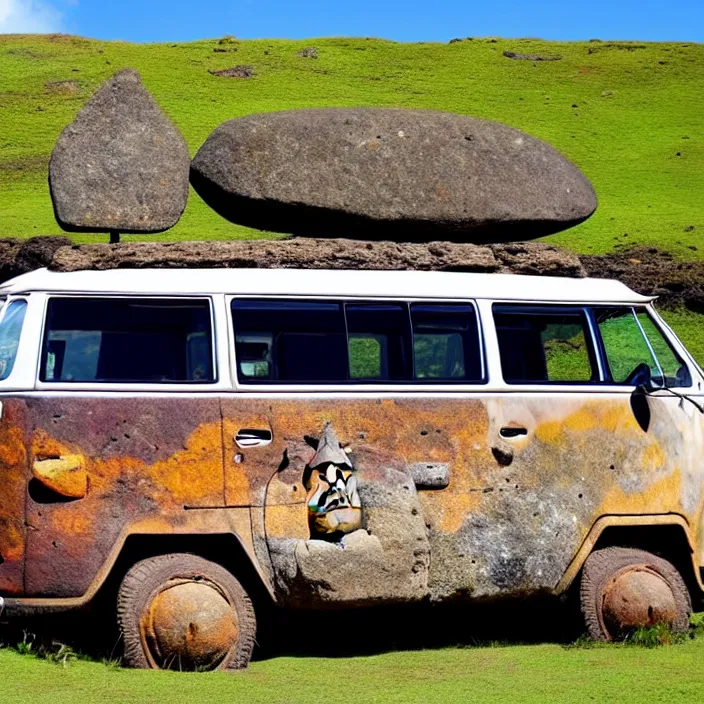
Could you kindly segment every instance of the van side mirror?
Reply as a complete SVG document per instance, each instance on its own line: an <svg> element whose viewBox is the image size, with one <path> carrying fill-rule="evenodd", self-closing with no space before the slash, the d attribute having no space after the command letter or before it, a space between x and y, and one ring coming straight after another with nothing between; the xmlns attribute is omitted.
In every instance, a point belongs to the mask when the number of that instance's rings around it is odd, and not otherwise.
<svg viewBox="0 0 704 704"><path fill-rule="evenodd" d="M644 391L646 393L650 393L659 387L653 384L651 370L648 364L644 363L639 363L627 378L626 383Z"/></svg>

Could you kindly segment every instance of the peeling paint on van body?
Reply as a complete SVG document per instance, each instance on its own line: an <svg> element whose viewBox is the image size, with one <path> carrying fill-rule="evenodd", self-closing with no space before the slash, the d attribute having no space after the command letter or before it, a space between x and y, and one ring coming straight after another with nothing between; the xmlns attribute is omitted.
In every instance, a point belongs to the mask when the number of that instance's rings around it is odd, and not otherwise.
<svg viewBox="0 0 704 704"><path fill-rule="evenodd" d="M0 425L0 594L19 605L80 605L91 599L110 572L129 536L235 536L274 601L291 608L319 608L428 601L488 600L564 591L575 576L604 524L676 525L684 529L691 551L695 578L704 559L703 498L704 415L693 404L663 390L647 395L607 389L508 389L505 384L441 391L426 389L299 392L241 389L231 379L231 360L220 346L219 377L225 386L203 391L177 390L109 393L104 389L56 389L1 390L3 409ZM362 526L328 539L311 533L305 476L326 426L332 428L356 478ZM271 442L241 447L236 437L244 429L269 432ZM418 467L442 468L443 482L415 484ZM496 342L483 318L488 356ZM34 322L36 349L42 322ZM227 320L223 294L219 321Z"/></svg>
<svg viewBox="0 0 704 704"><path fill-rule="evenodd" d="M548 399L496 395L489 398L339 400L181 399L35 399L7 401L0 431L7 438L2 459L11 490L2 494L3 516L23 516L26 501L26 547L19 517L0 533L2 592L9 596L75 598L87 594L128 534L237 534L277 600L291 607L496 598L554 591L597 519L613 515L677 515L687 520L693 547L698 546L703 487L699 463L703 441L699 412L673 398L651 398L652 420L647 433L637 424L626 395L594 399L585 393L582 398ZM365 533L342 547L310 538L303 474L316 450L302 438L318 438L326 422L333 425L358 475ZM86 498L72 501L39 487L29 468L34 459L66 456L83 456L89 486ZM447 464L451 481L445 490L416 489L409 467L422 462ZM275 440L266 448L237 449L233 440L236 427L270 426ZM529 432L513 441L501 437L499 429L519 424ZM511 457L510 463L496 461L495 448Z"/></svg>

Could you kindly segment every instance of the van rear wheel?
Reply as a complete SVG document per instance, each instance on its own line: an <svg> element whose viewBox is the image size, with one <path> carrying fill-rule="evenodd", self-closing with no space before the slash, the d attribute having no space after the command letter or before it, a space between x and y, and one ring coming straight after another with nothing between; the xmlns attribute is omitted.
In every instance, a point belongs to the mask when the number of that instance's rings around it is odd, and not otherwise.
<svg viewBox="0 0 704 704"><path fill-rule="evenodd" d="M635 629L665 622L674 632L683 632L688 629L692 608L688 590L680 574L670 562L645 551L627 548L611 547L593 552L585 563L580 584L580 600L588 634L593 640L610 641L622 639Z"/></svg>
<svg viewBox="0 0 704 704"><path fill-rule="evenodd" d="M232 670L245 668L251 657L256 631L255 615L250 599L236 578L222 566L191 554L167 554L146 559L134 565L125 575L118 594L117 607L118 621L124 644L124 664L129 667L148 669L204 670Z"/></svg>

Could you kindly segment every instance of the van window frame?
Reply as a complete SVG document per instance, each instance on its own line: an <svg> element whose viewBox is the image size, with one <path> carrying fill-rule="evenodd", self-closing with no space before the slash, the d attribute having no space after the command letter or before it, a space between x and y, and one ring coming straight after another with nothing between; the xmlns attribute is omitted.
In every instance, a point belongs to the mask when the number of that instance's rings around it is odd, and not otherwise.
<svg viewBox="0 0 704 704"><path fill-rule="evenodd" d="M626 308L646 313L651 321L666 340L668 344L689 370L692 384L688 387L676 387L678 392L701 393L704 380L704 374L688 350L654 308L652 302L638 303L620 301L578 302L544 302L537 300L522 301L495 299L481 299L484 304L481 309L482 317L487 317L488 324L493 326L492 346L496 353L496 358L490 366L489 373L498 372L497 378L490 381L491 388L514 392L582 393L590 388L597 392L632 394L634 386L615 382L610 378L606 353L596 320L595 311L601 308ZM559 382L539 381L516 383L509 382L504 379L500 356L500 349L493 316L494 309L496 305L521 308L554 308L583 310L589 322L589 342L596 352L599 369L599 381L579 381ZM657 388L652 394L668 393Z"/></svg>
<svg viewBox="0 0 704 704"><path fill-rule="evenodd" d="M660 315L658 311L652 303L648 303L644 307L655 325L666 338L668 342L679 355L688 368L690 372L692 383L690 387L678 387L678 389L689 389L692 395L701 393L704 381L704 370L667 322Z"/></svg>
<svg viewBox="0 0 704 704"><path fill-rule="evenodd" d="M658 316L650 305L623 303L608 304L600 303L591 306L592 312L601 309L616 309L620 308L630 310L639 328L647 347L648 347L655 363L662 373L661 363L650 341L645 333L637 316L639 312L643 312L663 338L675 357L688 369L690 378L690 386L662 387L680 390L693 388L696 376L690 363L692 360L691 356L680 342L679 346L673 331L664 329ZM633 385L620 382L614 380L602 335L598 323L595 318L594 323L594 332L602 361L604 372L604 383L614 387L633 389ZM681 346L686 354L682 354ZM661 390L656 388L656 392Z"/></svg>
<svg viewBox="0 0 704 704"><path fill-rule="evenodd" d="M0 314L4 319L8 309L13 303L22 302L25 306L20 334L18 338L12 365L10 371L4 378L0 379L0 391L23 387L21 379L26 378L27 362L29 358L26 349L31 348L32 336L30 332L31 326L31 317L30 296L26 294L11 294L0 295ZM0 416L2 415L0 404Z"/></svg>
<svg viewBox="0 0 704 704"><path fill-rule="evenodd" d="M249 294L226 294L225 299L228 321L230 368L233 389L237 391L266 394L331 392L351 394L373 392L393 394L400 392L419 393L448 392L485 392L490 382L486 343L482 318L477 300L473 298L442 298L366 296ZM428 380L352 381L325 383L291 383L274 381L249 383L240 381L238 373L238 362L235 342L236 334L232 313L232 300L270 300L313 301L364 304L402 303L407 306L411 337L411 352L413 331L410 311L413 304L472 305L476 324L480 357L481 381L451 380Z"/></svg>
<svg viewBox="0 0 704 704"><path fill-rule="evenodd" d="M597 336L595 332L595 322L591 304L577 304L545 303L510 301L491 301L491 316L497 338L498 367L500 371L502 382L509 387L523 388L528 386L539 387L592 387L602 385L606 382L604 370L604 359L597 344ZM495 318L497 307L501 307L510 313L512 309L530 314L543 315L579 314L583 316L585 320L584 334L588 357L592 370L592 375L596 377L589 380L534 380L518 381L506 379L501 358L501 350Z"/></svg>
<svg viewBox="0 0 704 704"><path fill-rule="evenodd" d="M223 381L227 381L220 368L220 362L217 317L216 313L217 295L204 294L161 294L134 292L117 294L111 293L53 291L44 293L34 378L34 389L67 392L103 391L116 392L177 392L201 394L219 392L229 387L223 385ZM210 326L213 379L204 382L184 381L147 382L119 381L42 381L41 376L46 350L48 332L47 321L49 301L57 299L119 300L188 301L204 301L208 304Z"/></svg>

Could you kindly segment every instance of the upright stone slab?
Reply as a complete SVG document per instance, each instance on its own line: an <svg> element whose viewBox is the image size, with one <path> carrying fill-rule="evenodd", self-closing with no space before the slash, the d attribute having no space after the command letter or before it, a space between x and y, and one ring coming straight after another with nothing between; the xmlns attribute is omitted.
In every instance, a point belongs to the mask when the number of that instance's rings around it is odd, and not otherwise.
<svg viewBox="0 0 704 704"><path fill-rule="evenodd" d="M187 144L180 133L142 84L139 74L135 70L126 69L119 72L103 85L60 136L52 154L49 170L49 182L56 218L63 229L72 232L95 232L152 233L164 231L177 223L185 208L188 196L189 154Z"/></svg>
<svg viewBox="0 0 704 704"><path fill-rule="evenodd" d="M577 168L549 144L505 125L465 116L432 111L366 108L362 109L309 109L248 116L223 123L209 136L191 164L191 182L205 201L225 218L254 228L310 236L416 241L448 240L479 243L532 239L571 227L589 217L598 205L592 186Z"/></svg>

